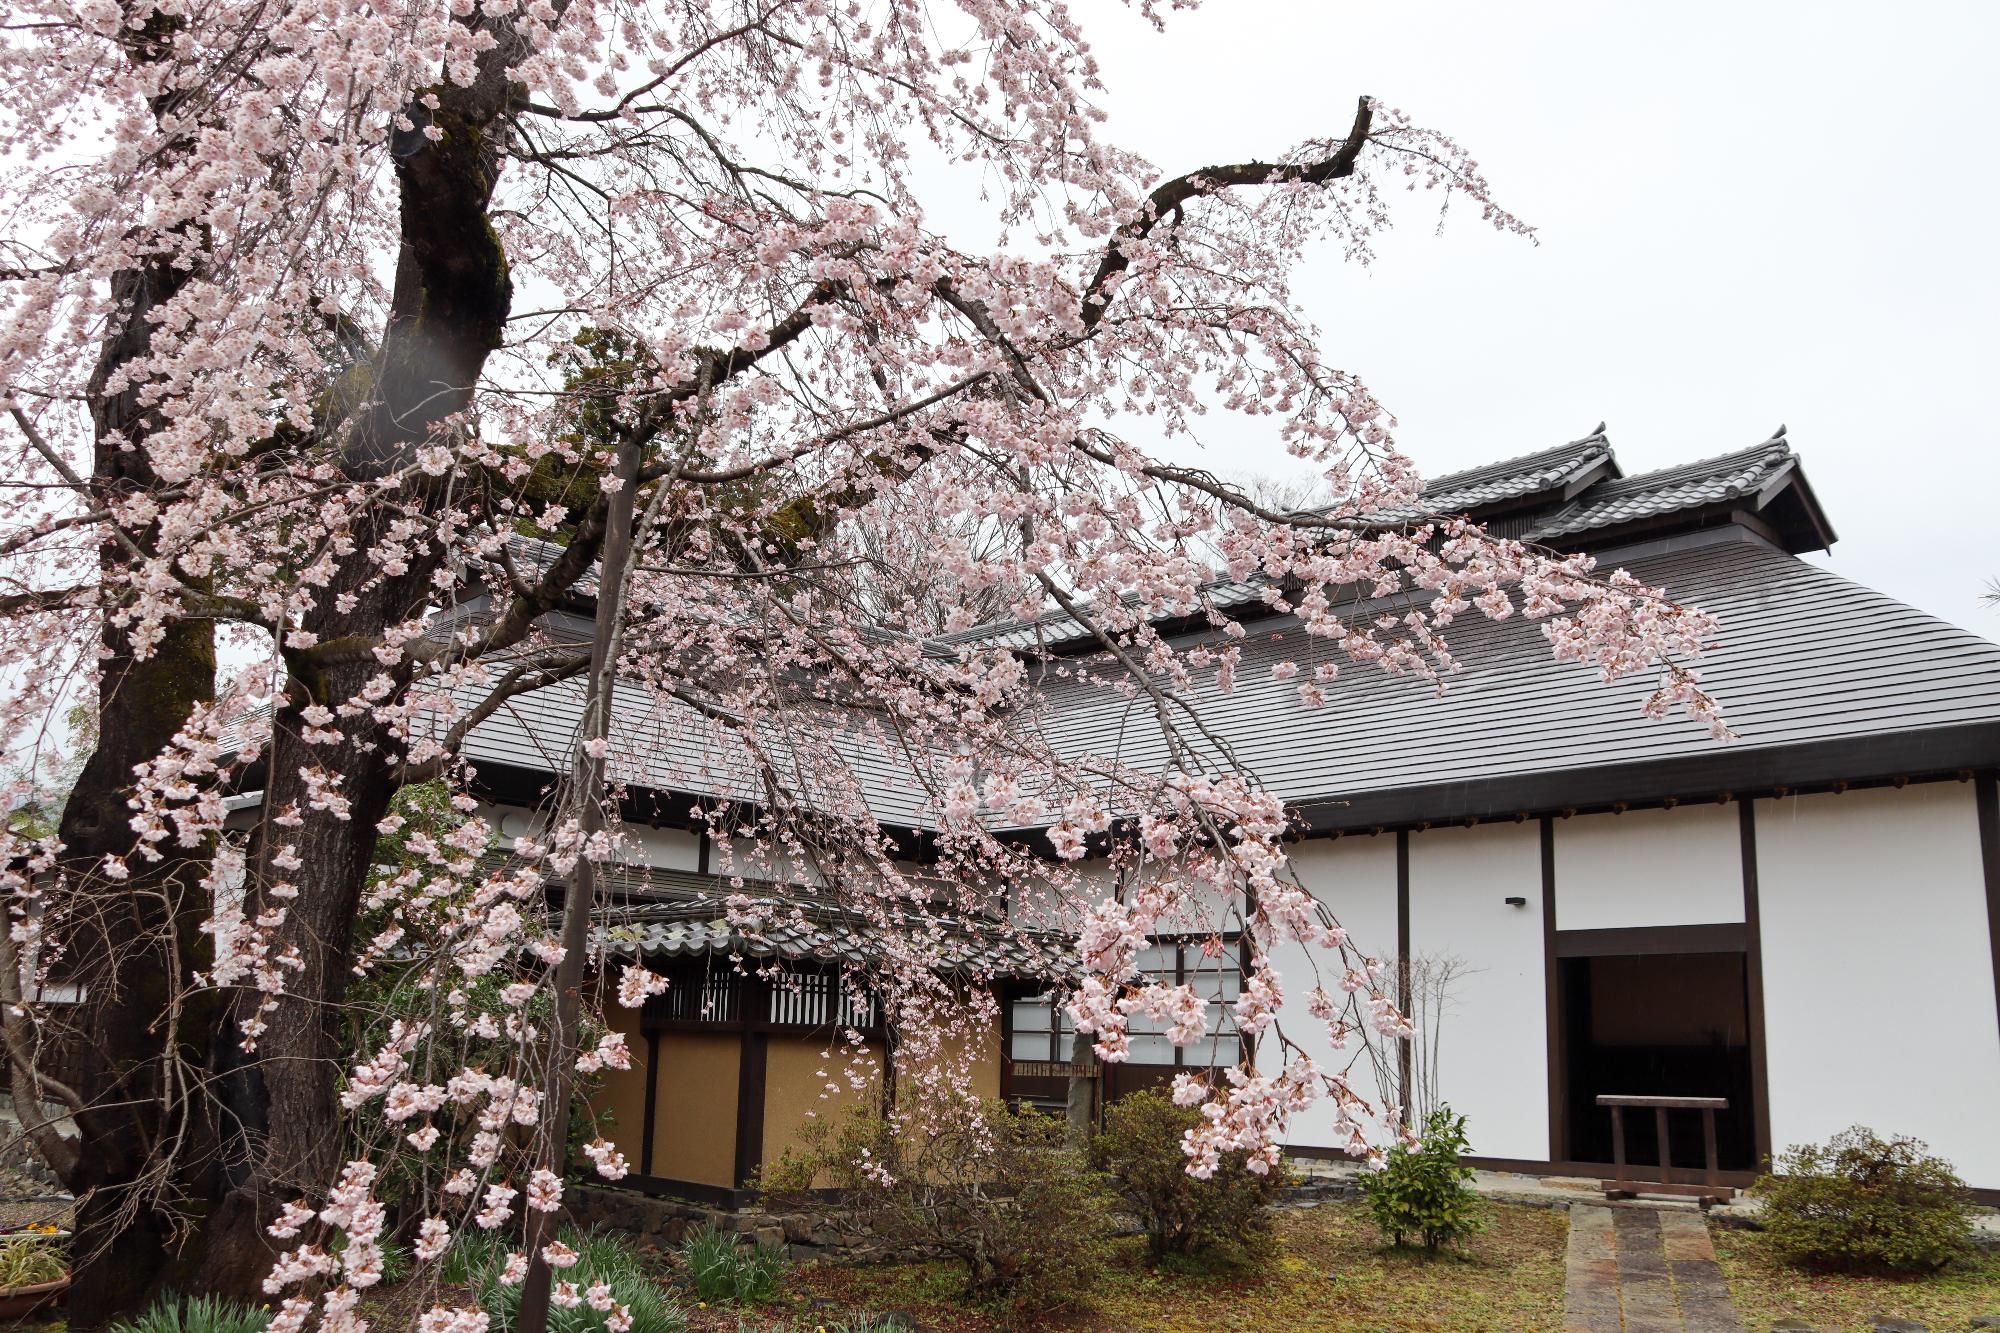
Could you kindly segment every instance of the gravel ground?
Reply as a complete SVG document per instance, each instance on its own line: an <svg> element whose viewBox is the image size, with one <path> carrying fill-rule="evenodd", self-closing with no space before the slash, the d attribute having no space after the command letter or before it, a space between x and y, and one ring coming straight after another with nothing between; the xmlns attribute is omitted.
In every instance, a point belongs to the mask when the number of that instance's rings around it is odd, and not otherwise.
<svg viewBox="0 0 2000 1333"><path fill-rule="evenodd" d="M68 1228L73 1218L74 1201L56 1187L40 1182L17 1170L0 1167L0 1231L38 1225L52 1225Z"/></svg>

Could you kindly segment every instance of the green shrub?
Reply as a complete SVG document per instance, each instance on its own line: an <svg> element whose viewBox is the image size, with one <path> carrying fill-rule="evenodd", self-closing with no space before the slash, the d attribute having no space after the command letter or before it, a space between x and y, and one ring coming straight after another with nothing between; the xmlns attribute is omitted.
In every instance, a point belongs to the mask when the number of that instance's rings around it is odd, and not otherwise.
<svg viewBox="0 0 2000 1333"><path fill-rule="evenodd" d="M566 1227L557 1238L579 1253L579 1262L560 1275L586 1289L600 1280L609 1284L614 1301L629 1309L633 1319L632 1333L684 1333L687 1320L643 1259L620 1237L596 1230L581 1232ZM500 1282L498 1273L511 1247L495 1233L473 1232L460 1235L441 1262L441 1280L470 1288L485 1311L493 1318L495 1333L506 1333L517 1324L524 1288ZM608 1333L607 1315L582 1304L572 1308L552 1307L549 1313L549 1333ZM173 1333L169 1329L141 1333Z"/></svg>
<svg viewBox="0 0 2000 1333"><path fill-rule="evenodd" d="M269 1311L206 1296L183 1298L167 1294L133 1320L111 1325L108 1333L263 1333L271 1318Z"/></svg>
<svg viewBox="0 0 2000 1333"><path fill-rule="evenodd" d="M509 1249L509 1240L498 1232L468 1228L458 1233L440 1262L439 1275L441 1281L448 1285L478 1289L491 1278L492 1273L502 1264Z"/></svg>
<svg viewBox="0 0 2000 1333"><path fill-rule="evenodd" d="M59 1281L69 1272L69 1264L63 1240L60 1236L47 1232L28 1231L0 1237L0 1293Z"/></svg>
<svg viewBox="0 0 2000 1333"><path fill-rule="evenodd" d="M1484 1228L1480 1202L1467 1183L1475 1172L1459 1162L1467 1145L1464 1117L1441 1105L1429 1116L1417 1148L1399 1144L1391 1149L1381 1170L1362 1174L1359 1188L1376 1227L1398 1247L1411 1237L1416 1237L1425 1250L1434 1252Z"/></svg>
<svg viewBox="0 0 2000 1333"><path fill-rule="evenodd" d="M1966 1252L1971 1241L1968 1189L1945 1159L1929 1154L1924 1143L1908 1138L1883 1139L1865 1127L1853 1126L1826 1143L1797 1145L1778 1158L1775 1173L1762 1176L1755 1187L1764 1200L1759 1220L1771 1245L1790 1261L1803 1266L1899 1273L1931 1272Z"/></svg>
<svg viewBox="0 0 2000 1333"><path fill-rule="evenodd" d="M767 1302L775 1296L787 1262L781 1249L741 1245L737 1236L708 1223L687 1235L679 1251L695 1294L703 1301L748 1304Z"/></svg>
<svg viewBox="0 0 2000 1333"><path fill-rule="evenodd" d="M762 1182L770 1197L813 1216L818 1226L844 1234L853 1248L889 1257L942 1256L964 1264L967 1298L1027 1312L1056 1309L1074 1303L1104 1270L1114 1197L1083 1151L1066 1144L1062 1120L995 1102L945 1102L920 1115L907 1113L894 1123L857 1115L836 1130L816 1121L803 1144L789 1150ZM838 1198L831 1201L809 1187L821 1177L833 1180Z"/></svg>
<svg viewBox="0 0 2000 1333"><path fill-rule="evenodd" d="M1226 1155L1212 1178L1204 1180L1189 1176L1182 1135L1202 1122L1198 1108L1177 1106L1167 1095L1149 1090L1124 1096L1107 1110L1105 1131L1092 1141L1092 1164L1109 1175L1147 1236L1149 1256L1156 1264L1172 1256L1189 1257L1201 1252L1233 1253L1246 1258L1267 1248L1271 1232L1268 1208L1285 1186L1279 1172L1254 1173L1248 1170L1240 1153Z"/></svg>
<svg viewBox="0 0 2000 1333"><path fill-rule="evenodd" d="M377 1241L382 1254L380 1283L390 1286L399 1284L411 1275L413 1259L409 1248L390 1238L384 1237ZM330 1247L331 1253L337 1256L344 1255L349 1239L343 1232Z"/></svg>

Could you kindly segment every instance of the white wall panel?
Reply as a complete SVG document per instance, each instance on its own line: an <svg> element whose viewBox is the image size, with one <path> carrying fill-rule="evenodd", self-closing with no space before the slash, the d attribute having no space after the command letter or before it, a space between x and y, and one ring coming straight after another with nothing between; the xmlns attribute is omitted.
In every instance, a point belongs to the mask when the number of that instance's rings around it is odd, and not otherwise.
<svg viewBox="0 0 2000 1333"><path fill-rule="evenodd" d="M1972 784L1941 782L1756 802L1756 815L1766 1038L1774 1147L1827 1137L1852 1123L1924 1139L1974 1186L2000 1188L2000 1035Z"/></svg>
<svg viewBox="0 0 2000 1333"><path fill-rule="evenodd" d="M700 835L685 829L657 829L626 821L618 827L625 846L624 861L658 868L692 871L699 867ZM482 803L478 812L492 825L504 848L517 837L540 834L548 826L546 811L519 806Z"/></svg>
<svg viewBox="0 0 2000 1333"><path fill-rule="evenodd" d="M1020 926L1047 929L1076 929L1089 909L1120 892L1110 859L1095 857L1074 863L1083 880L1071 893L1060 893L1041 882L1014 884L1009 901L1009 919ZM1189 901L1162 916L1153 933L1157 935L1198 935L1210 932L1234 932L1243 929L1242 894L1228 896L1201 885L1191 887Z"/></svg>
<svg viewBox="0 0 2000 1333"><path fill-rule="evenodd" d="M1742 863L1739 815L1736 807L1706 804L1612 814L1583 815L1554 821L1557 926L1564 930L1743 922Z"/></svg>
<svg viewBox="0 0 2000 1333"><path fill-rule="evenodd" d="M626 822L620 830L627 843L639 853L636 858L655 868L693 871L699 868L701 835L686 829L657 829Z"/></svg>
<svg viewBox="0 0 2000 1333"><path fill-rule="evenodd" d="M1074 930L1079 928L1088 909L1116 892L1116 884L1110 861L1103 858L1091 858L1076 864L1083 882L1070 893L1061 892L1040 881L1018 882L1011 885L1008 902L1010 921L1024 928L1046 930Z"/></svg>
<svg viewBox="0 0 2000 1333"><path fill-rule="evenodd" d="M1332 911L1359 950L1388 959L1397 947L1396 893L1396 840L1393 834L1310 840L1294 848L1291 860L1299 881ZM1332 1051L1323 1023L1307 1013L1307 998L1316 983L1314 965L1331 993L1342 971L1338 957L1291 943L1274 956L1286 993L1279 1021L1286 1036L1303 1048L1321 1069L1346 1070L1357 1092L1380 1103L1369 1059L1352 1040L1346 1051ZM1329 1103L1320 1102L1290 1123L1288 1146L1335 1147L1332 1131L1334 1116ZM1280 1064L1277 1043L1268 1035L1259 1042L1259 1064L1267 1072L1275 1072Z"/></svg>
<svg viewBox="0 0 2000 1333"><path fill-rule="evenodd" d="M1539 826L1529 822L1446 828L1411 834L1410 901L1412 955L1460 958L1465 969L1437 1026L1438 1068L1444 1099L1466 1117L1472 1155L1547 1160L1549 1144L1547 1084L1546 1012ZM1508 895L1526 898L1526 907L1507 906Z"/></svg>

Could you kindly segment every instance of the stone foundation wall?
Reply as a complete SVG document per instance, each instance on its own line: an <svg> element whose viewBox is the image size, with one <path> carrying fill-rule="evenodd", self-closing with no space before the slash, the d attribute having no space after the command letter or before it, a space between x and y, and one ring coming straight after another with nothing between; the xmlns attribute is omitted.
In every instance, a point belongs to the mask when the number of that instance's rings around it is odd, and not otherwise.
<svg viewBox="0 0 2000 1333"><path fill-rule="evenodd" d="M1316 1207L1323 1203L1351 1201L1359 1197L1358 1184L1353 1176L1323 1176L1308 1178L1297 1178L1284 1189L1275 1206L1279 1208L1307 1208Z"/></svg>
<svg viewBox="0 0 2000 1333"><path fill-rule="evenodd" d="M60 1182L25 1132L11 1104L0 1098L0 1169L11 1170L37 1183L53 1188L60 1188ZM57 1132L67 1138L76 1138L78 1133L74 1124L66 1118L64 1108L43 1102L39 1107L45 1119L54 1123Z"/></svg>
<svg viewBox="0 0 2000 1333"><path fill-rule="evenodd" d="M801 1214L768 1211L756 1206L740 1210L615 1187L571 1185L564 1193L571 1215L580 1226L601 1226L630 1237L634 1242L664 1249L676 1246L690 1233L709 1223L722 1231L737 1233L744 1242L769 1247L783 1247L794 1260L854 1257L854 1248L847 1238L814 1224L813 1220Z"/></svg>
<svg viewBox="0 0 2000 1333"><path fill-rule="evenodd" d="M783 1247L793 1259L884 1259L878 1248L857 1243L857 1238L831 1230L802 1214L766 1210L759 1205L739 1210L617 1187L571 1185L564 1193L571 1215L579 1225L602 1227L630 1237L636 1243L667 1249L677 1246L691 1232L708 1224L764 1247ZM1306 1208L1356 1198L1356 1186L1349 1176L1297 1180L1284 1191L1277 1208ZM1120 1234L1133 1230L1127 1218Z"/></svg>

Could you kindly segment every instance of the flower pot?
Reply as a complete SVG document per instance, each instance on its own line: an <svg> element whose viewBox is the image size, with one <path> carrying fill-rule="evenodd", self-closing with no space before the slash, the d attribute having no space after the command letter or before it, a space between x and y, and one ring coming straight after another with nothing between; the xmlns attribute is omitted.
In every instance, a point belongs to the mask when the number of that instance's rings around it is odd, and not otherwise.
<svg viewBox="0 0 2000 1333"><path fill-rule="evenodd" d="M72 1280L66 1275L58 1280L0 1291L0 1319L19 1319L60 1301L66 1294Z"/></svg>

